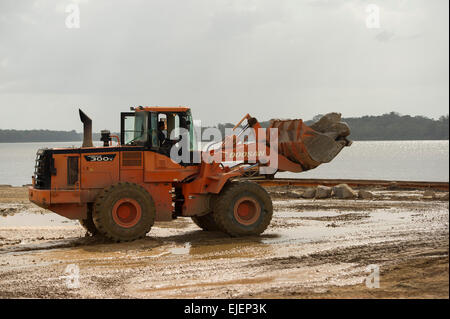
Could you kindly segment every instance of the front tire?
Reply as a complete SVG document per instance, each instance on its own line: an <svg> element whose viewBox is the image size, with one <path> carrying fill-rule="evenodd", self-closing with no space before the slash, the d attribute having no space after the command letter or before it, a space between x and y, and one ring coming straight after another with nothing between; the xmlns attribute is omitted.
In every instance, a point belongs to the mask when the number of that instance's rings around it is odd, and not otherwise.
<svg viewBox="0 0 450 319"><path fill-rule="evenodd" d="M256 183L248 182L232 182L223 189L216 202L214 209L214 218L216 223L221 230L234 237L241 236L258 235L264 232L270 223L273 213L273 208L271 198L265 189Z"/></svg>
<svg viewBox="0 0 450 319"><path fill-rule="evenodd" d="M93 214L93 221L99 233L109 239L117 242L126 241L130 241L145 237L150 230L154 223L155 217L155 205L153 200L149 193L142 187L136 184L130 183L118 183L102 190L95 200Z"/></svg>

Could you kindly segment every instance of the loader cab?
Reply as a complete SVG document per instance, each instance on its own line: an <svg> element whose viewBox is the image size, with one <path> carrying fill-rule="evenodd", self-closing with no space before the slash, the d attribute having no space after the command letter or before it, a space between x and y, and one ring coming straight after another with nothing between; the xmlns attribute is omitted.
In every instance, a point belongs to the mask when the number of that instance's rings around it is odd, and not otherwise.
<svg viewBox="0 0 450 319"><path fill-rule="evenodd" d="M196 145L192 115L189 108L181 107L141 107L133 109L135 112L129 112L121 113L121 142L122 146L139 146L148 148L167 155L170 151L170 148L180 140L182 134L188 134L189 138L189 145L190 151L194 151ZM161 130L164 135L164 139L161 139Z"/></svg>

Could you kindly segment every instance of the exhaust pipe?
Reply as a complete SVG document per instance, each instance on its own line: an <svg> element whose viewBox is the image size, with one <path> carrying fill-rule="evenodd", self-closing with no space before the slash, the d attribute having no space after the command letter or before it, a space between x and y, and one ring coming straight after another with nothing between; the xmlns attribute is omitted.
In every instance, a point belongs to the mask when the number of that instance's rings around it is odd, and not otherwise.
<svg viewBox="0 0 450 319"><path fill-rule="evenodd" d="M92 121L80 108L79 110L80 117L82 124L83 122L83 142L82 147L93 147L92 128Z"/></svg>

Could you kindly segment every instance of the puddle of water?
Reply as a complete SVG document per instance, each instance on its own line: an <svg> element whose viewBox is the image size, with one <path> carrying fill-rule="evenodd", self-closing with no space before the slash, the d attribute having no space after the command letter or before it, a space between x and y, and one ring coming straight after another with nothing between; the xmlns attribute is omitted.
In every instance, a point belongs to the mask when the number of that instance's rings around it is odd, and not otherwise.
<svg viewBox="0 0 450 319"><path fill-rule="evenodd" d="M67 226L78 225L78 220L71 220L53 213L45 214L18 213L14 215L2 216L0 218L0 227L10 227L33 226Z"/></svg>
<svg viewBox="0 0 450 319"><path fill-rule="evenodd" d="M71 247L48 251L35 252L43 258L49 260L69 261L79 263L82 267L105 266L107 267L112 266L116 268L126 268L144 266L148 263L148 259L158 258L167 255L171 254L162 247L155 247L155 242L139 241L128 243L100 244L89 246L82 246L77 248Z"/></svg>
<svg viewBox="0 0 450 319"><path fill-rule="evenodd" d="M186 243L185 245L181 247L177 247L169 249L169 252L176 255L188 255L190 253L191 245L190 243Z"/></svg>
<svg viewBox="0 0 450 319"><path fill-rule="evenodd" d="M354 233L358 233L355 227L344 226L334 227L326 227L325 223L321 222L310 221L308 225L304 225L298 228L297 227L293 228L277 229L269 233L278 235L270 238L263 239L263 243L268 244L274 244L287 243L292 244L318 242L324 240L329 240L333 237L336 238L338 237L349 236Z"/></svg>
<svg viewBox="0 0 450 319"><path fill-rule="evenodd" d="M272 277L258 277L256 278L247 278L231 280L226 281L206 282L194 282L186 284L176 285L169 284L165 285L154 285L152 288L140 289L135 292L144 293L149 293L161 291L177 290L177 291L185 289L199 288L227 286L247 285L260 284L265 284L276 280Z"/></svg>
<svg viewBox="0 0 450 319"><path fill-rule="evenodd" d="M332 217L342 215L342 213L337 210L335 211L307 211L303 212L289 211L279 211L275 212L275 217L292 218L313 217Z"/></svg>
<svg viewBox="0 0 450 319"><path fill-rule="evenodd" d="M392 225L394 221L395 222L399 222L404 223L404 219L411 216L412 212L399 211L387 210L378 210L374 212L370 215L370 217L371 221L379 223L380 222L386 222L386 224Z"/></svg>
<svg viewBox="0 0 450 319"><path fill-rule="evenodd" d="M167 248L167 252L174 255L188 255L193 258L197 259L201 259L205 258L209 260L211 259L226 258L236 258L243 257L241 258L255 257L262 254L268 253L267 250L271 248L260 240L256 241L241 239L233 239L229 238L227 239L222 239L221 243L207 241L203 242L188 242L182 246Z"/></svg>

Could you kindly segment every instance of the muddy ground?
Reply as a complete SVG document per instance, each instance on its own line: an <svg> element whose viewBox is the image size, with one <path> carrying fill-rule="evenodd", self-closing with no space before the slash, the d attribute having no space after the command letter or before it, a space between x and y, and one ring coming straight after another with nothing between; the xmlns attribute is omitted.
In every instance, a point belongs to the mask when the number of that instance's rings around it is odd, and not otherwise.
<svg viewBox="0 0 450 319"><path fill-rule="evenodd" d="M433 198L423 198L423 190L413 191L374 189L375 200L310 200L294 198L295 188L268 188L274 200L274 218L268 230L260 237L230 238L222 234L201 231L186 217L171 222L157 223L145 239L129 243L111 244L99 238L86 237L83 229L78 223L47 212L28 203L26 188L0 187L0 298L449 298L449 203L444 197L445 193L439 193ZM366 286L370 266L380 269L379 288Z"/></svg>

